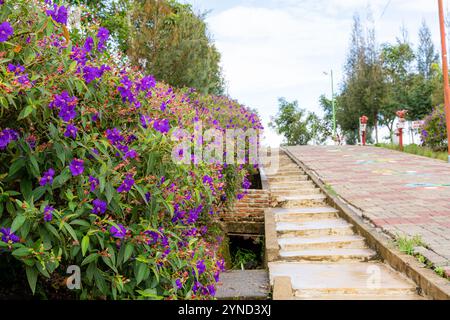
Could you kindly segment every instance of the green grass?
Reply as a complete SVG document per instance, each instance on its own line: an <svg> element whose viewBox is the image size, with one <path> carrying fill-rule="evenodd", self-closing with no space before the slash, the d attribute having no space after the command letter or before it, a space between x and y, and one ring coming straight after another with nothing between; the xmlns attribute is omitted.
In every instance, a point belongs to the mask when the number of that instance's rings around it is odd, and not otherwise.
<svg viewBox="0 0 450 320"><path fill-rule="evenodd" d="M337 193L331 185L327 184L325 184L324 187L327 192L331 195L333 196L337 196Z"/></svg>
<svg viewBox="0 0 450 320"><path fill-rule="evenodd" d="M405 145L403 151L404 152L416 155L442 160L447 162L448 160L448 156L447 152L443 152L433 151L432 149L425 147L420 146L415 144L410 144L412 145ZM378 143L380 144L375 144L376 147L380 147L389 149L394 150L401 151L398 145L388 144L384 144Z"/></svg>
<svg viewBox="0 0 450 320"><path fill-rule="evenodd" d="M248 269L249 265L253 265L257 260L257 256L255 252L245 249L239 248L235 254L233 258L233 269L238 270L243 270Z"/></svg>
<svg viewBox="0 0 450 320"><path fill-rule="evenodd" d="M420 246L424 245L420 235L416 235L412 237L404 236L397 236L397 237L395 241L400 251L409 255L414 255L414 247Z"/></svg>
<svg viewBox="0 0 450 320"><path fill-rule="evenodd" d="M432 262L427 260L423 255L414 253L414 247L421 246L425 246L422 240L420 235L416 235L412 237L397 235L396 238L395 243L401 252L405 253L412 256L415 256L418 261L423 264L428 268L432 270L441 277L446 278L445 271L442 267L435 267Z"/></svg>

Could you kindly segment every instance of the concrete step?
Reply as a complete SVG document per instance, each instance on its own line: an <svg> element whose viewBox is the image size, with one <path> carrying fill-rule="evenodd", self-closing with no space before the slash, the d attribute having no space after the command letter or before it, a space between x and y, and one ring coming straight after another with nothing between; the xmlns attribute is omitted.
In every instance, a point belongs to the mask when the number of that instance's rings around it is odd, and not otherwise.
<svg viewBox="0 0 450 320"><path fill-rule="evenodd" d="M296 188L289 190L282 190L278 189L272 190L271 191L272 194L278 196L290 196L301 195L316 194L320 194L321 192L322 191L318 188L312 188L308 187L310 188Z"/></svg>
<svg viewBox="0 0 450 320"><path fill-rule="evenodd" d="M337 214L338 212L337 210L331 207L311 207L307 208L274 208L270 211L274 214L276 221L281 222L300 222L314 220L318 220L338 218Z"/></svg>
<svg viewBox="0 0 450 320"><path fill-rule="evenodd" d="M304 261L331 262L356 261L363 262L373 260L376 256L376 252L370 249L365 248L361 249L350 249L332 248L330 249L300 250L298 251L288 251L280 250L279 254L280 258L286 261Z"/></svg>
<svg viewBox="0 0 450 320"><path fill-rule="evenodd" d="M303 180L301 181L288 181L282 182L284 181L278 182L271 182L270 185L270 190L276 190L280 189L281 190L290 189L295 187L302 188L311 187L315 187L314 183L312 181L308 180Z"/></svg>
<svg viewBox="0 0 450 320"><path fill-rule="evenodd" d="M310 221L300 222L276 222L276 230L280 237L291 237L302 236L315 237L331 235L352 235L354 234L352 225L341 219L331 219L327 220Z"/></svg>
<svg viewBox="0 0 450 320"><path fill-rule="evenodd" d="M290 182L303 181L308 180L308 176L304 174L299 173L295 175L289 175L285 176L281 175L276 175L269 177L268 178L269 185L270 184L274 182Z"/></svg>
<svg viewBox="0 0 450 320"><path fill-rule="evenodd" d="M393 270L384 264L376 262L372 263L306 263L272 262L269 266L271 283L273 283L273 278L277 276L290 276L292 287L295 293L296 297L308 299L325 298L351 299L362 296L361 298L372 296L382 296L390 298L401 297L409 297L414 300L419 297L416 293L416 286L408 279L399 273Z"/></svg>
<svg viewBox="0 0 450 320"><path fill-rule="evenodd" d="M366 248L366 246L364 238L356 235L345 235L343 236L328 236L309 238L302 237L282 238L279 239L278 242L280 246L283 251L297 251L304 250L327 249L361 249Z"/></svg>
<svg viewBox="0 0 450 320"><path fill-rule="evenodd" d="M326 204L327 197L323 194L313 194L309 195L304 195L282 196L277 196L276 199L278 203L277 207L285 208L304 207L313 207L322 206Z"/></svg>

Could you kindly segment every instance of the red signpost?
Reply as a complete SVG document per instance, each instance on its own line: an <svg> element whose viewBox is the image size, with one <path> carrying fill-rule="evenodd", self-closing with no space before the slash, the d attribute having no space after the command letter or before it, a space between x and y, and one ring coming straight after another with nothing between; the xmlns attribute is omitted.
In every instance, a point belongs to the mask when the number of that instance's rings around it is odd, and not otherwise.
<svg viewBox="0 0 450 320"><path fill-rule="evenodd" d="M366 144L366 130L368 121L368 117L364 115L361 117L360 118L360 125L362 137L362 145L365 146Z"/></svg>
<svg viewBox="0 0 450 320"><path fill-rule="evenodd" d="M407 112L407 110L399 110L401 111L397 111L396 114L399 118L399 121L397 125L398 130L399 142L400 150L404 151L403 150L403 130L405 126L406 119L405 119Z"/></svg>

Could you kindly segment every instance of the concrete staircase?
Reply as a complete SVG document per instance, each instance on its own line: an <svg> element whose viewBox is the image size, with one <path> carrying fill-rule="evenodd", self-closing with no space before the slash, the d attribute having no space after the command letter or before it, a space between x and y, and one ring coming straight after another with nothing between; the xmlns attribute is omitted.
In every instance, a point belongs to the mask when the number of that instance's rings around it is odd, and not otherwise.
<svg viewBox="0 0 450 320"><path fill-rule="evenodd" d="M275 222L275 230L278 246L278 256L268 263L270 278L272 286L276 277L289 277L294 299L422 299L416 292L416 287L410 280L379 261L376 252L367 247L364 238L356 234L353 226L340 217L338 210L328 205L324 194L314 184L304 172L285 154L280 154L278 173L267 176L274 207L269 210Z"/></svg>

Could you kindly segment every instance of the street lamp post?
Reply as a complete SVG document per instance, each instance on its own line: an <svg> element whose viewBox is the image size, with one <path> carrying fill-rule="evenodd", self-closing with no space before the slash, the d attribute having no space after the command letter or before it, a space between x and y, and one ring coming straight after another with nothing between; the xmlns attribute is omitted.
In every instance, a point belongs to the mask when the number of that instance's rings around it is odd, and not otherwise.
<svg viewBox="0 0 450 320"><path fill-rule="evenodd" d="M333 127L333 139L335 139L336 135L336 117L335 104L334 85L334 80L333 71L332 69L330 73L331 81L331 95L332 109ZM328 72L324 72L325 75L329 75Z"/></svg>
<svg viewBox="0 0 450 320"><path fill-rule="evenodd" d="M444 83L445 110L446 116L447 135L448 147L448 161L450 164L450 97L449 76L448 69L447 52L446 41L445 20L444 15L443 0L438 0L439 11L440 29L441 38L442 54L442 63Z"/></svg>

